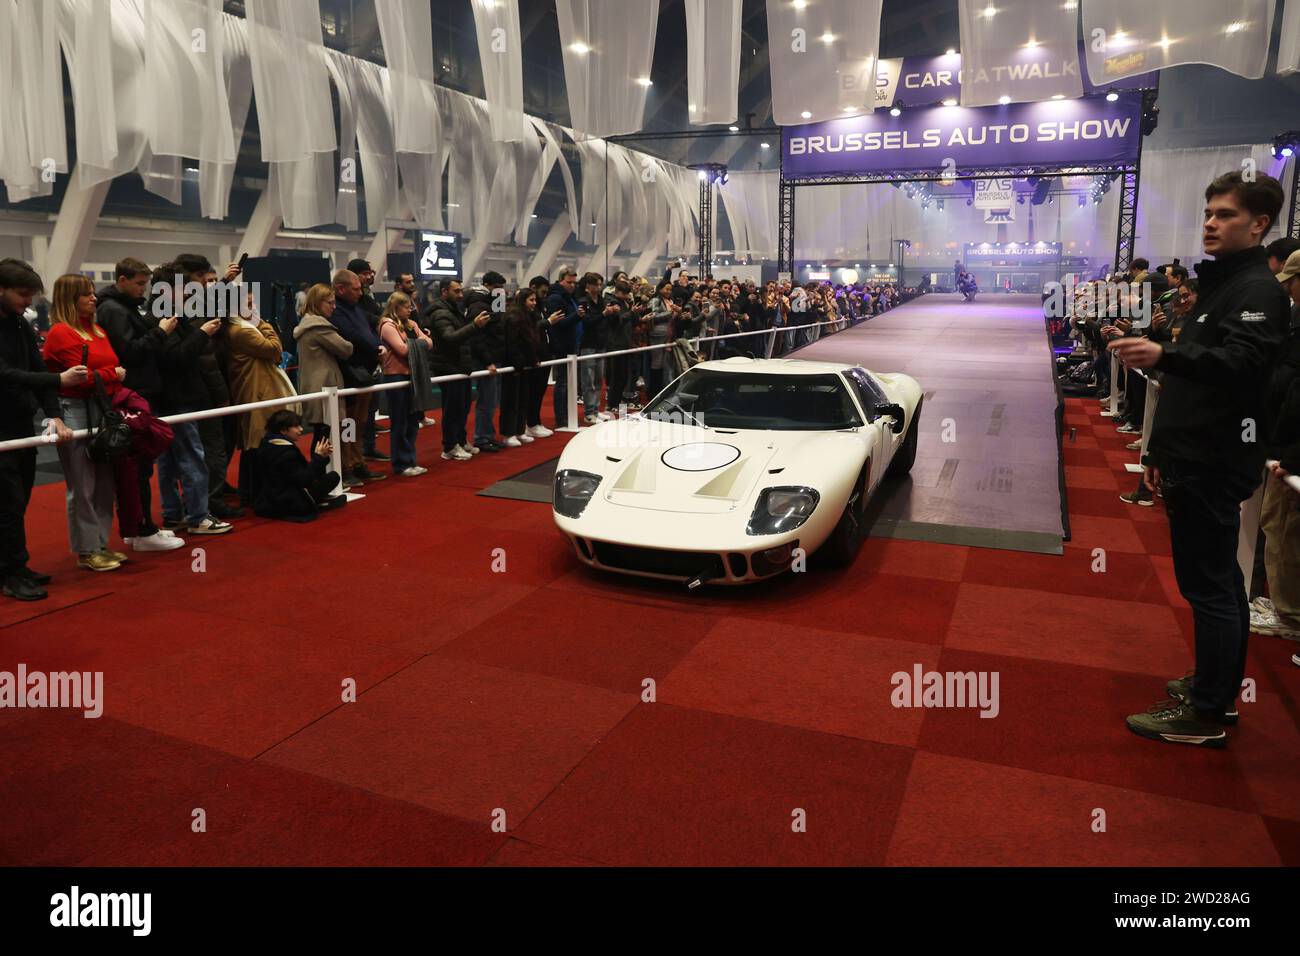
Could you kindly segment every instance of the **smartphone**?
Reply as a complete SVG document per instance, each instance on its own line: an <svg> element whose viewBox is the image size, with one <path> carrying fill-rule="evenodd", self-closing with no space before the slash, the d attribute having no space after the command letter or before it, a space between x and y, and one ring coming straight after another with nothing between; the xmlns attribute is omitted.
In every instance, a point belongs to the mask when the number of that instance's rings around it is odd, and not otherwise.
<svg viewBox="0 0 1300 956"><path fill-rule="evenodd" d="M248 252L243 252L238 261L238 266L241 271L244 269L245 263L249 256Z"/></svg>

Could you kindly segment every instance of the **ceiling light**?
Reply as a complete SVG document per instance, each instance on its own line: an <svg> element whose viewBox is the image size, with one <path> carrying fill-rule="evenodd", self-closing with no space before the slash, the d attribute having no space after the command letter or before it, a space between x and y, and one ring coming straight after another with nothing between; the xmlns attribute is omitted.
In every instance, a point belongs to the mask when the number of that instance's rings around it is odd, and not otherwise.
<svg viewBox="0 0 1300 956"><path fill-rule="evenodd" d="M804 119L810 119L812 115L811 111L804 110L806 111L802 111L801 116Z"/></svg>
<svg viewBox="0 0 1300 956"><path fill-rule="evenodd" d="M1248 23L1241 21L1234 21L1225 28L1225 33L1232 34L1244 31Z"/></svg>
<svg viewBox="0 0 1300 956"><path fill-rule="evenodd" d="M1024 49L1036 49L1039 45L1038 41L1031 39L1024 44Z"/></svg>
<svg viewBox="0 0 1300 956"><path fill-rule="evenodd" d="M983 16L990 19L995 16L998 10L991 4L984 8L981 12Z"/></svg>
<svg viewBox="0 0 1300 956"><path fill-rule="evenodd" d="M958 101L954 98L950 98L943 100L943 105L946 107L953 107L957 105Z"/></svg>
<svg viewBox="0 0 1300 956"><path fill-rule="evenodd" d="M1063 4L1063 9L1070 10L1077 9L1078 5L1077 0L1067 0Z"/></svg>
<svg viewBox="0 0 1300 956"><path fill-rule="evenodd" d="M729 131L734 133L739 131L739 127L735 125L728 126Z"/></svg>
<svg viewBox="0 0 1300 956"><path fill-rule="evenodd" d="M891 116L896 117L900 116L902 111L899 106L895 105L889 111Z"/></svg>
<svg viewBox="0 0 1300 956"><path fill-rule="evenodd" d="M689 111L692 112L696 112L697 108L696 104L690 104L689 107Z"/></svg>
<svg viewBox="0 0 1300 956"><path fill-rule="evenodd" d="M836 38L834 34L829 31L823 33L820 39L823 43L828 45L833 43Z"/></svg>
<svg viewBox="0 0 1300 956"><path fill-rule="evenodd" d="M1002 105L1006 105L1010 103L1011 99L1009 95L1004 95L999 98L998 102Z"/></svg>
<svg viewBox="0 0 1300 956"><path fill-rule="evenodd" d="M1059 94L1055 94L1050 98L1053 100L1062 100L1065 98L1064 94L1057 93Z"/></svg>
<svg viewBox="0 0 1300 956"><path fill-rule="evenodd" d="M954 48L949 48L945 51L947 56L953 56L957 54L957 50Z"/></svg>
<svg viewBox="0 0 1300 956"><path fill-rule="evenodd" d="M793 4L795 8L801 10L806 7L806 0L794 0Z"/></svg>
<svg viewBox="0 0 1300 956"><path fill-rule="evenodd" d="M762 149L768 149L770 148L770 144L766 142L762 142L760 145Z"/></svg>
<svg viewBox="0 0 1300 956"><path fill-rule="evenodd" d="M571 44L569 48L572 52L581 55L585 55L590 52L590 47L586 44L580 41L578 41Z"/></svg>
<svg viewBox="0 0 1300 956"><path fill-rule="evenodd" d="M644 87L649 87L653 85L653 81L648 77L640 77L635 81Z"/></svg>
<svg viewBox="0 0 1300 956"><path fill-rule="evenodd" d="M1165 36L1157 43L1162 49L1167 50L1170 45L1174 42L1166 36Z"/></svg>
<svg viewBox="0 0 1300 956"><path fill-rule="evenodd" d="M1119 95L1116 91L1112 90L1106 94L1106 100L1109 102L1115 102L1119 100Z"/></svg>
<svg viewBox="0 0 1300 956"><path fill-rule="evenodd" d="M851 106L844 108L843 112L847 114L851 114L856 112L858 108Z"/></svg>

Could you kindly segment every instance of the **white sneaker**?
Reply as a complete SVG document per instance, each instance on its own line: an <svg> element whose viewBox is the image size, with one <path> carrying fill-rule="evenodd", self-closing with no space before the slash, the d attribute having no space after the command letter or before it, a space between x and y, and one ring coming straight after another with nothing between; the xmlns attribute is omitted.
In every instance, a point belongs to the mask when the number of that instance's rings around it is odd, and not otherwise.
<svg viewBox="0 0 1300 956"><path fill-rule="evenodd" d="M525 444L532 443L536 440L526 432L513 437L521 444Z"/></svg>
<svg viewBox="0 0 1300 956"><path fill-rule="evenodd" d="M174 535L165 536L160 532L151 535L134 537L129 542L133 550L139 552L157 552L173 550L184 546L184 540Z"/></svg>
<svg viewBox="0 0 1300 956"><path fill-rule="evenodd" d="M1249 603L1252 612L1266 613L1275 614L1274 605L1269 597L1259 596Z"/></svg>
<svg viewBox="0 0 1300 956"><path fill-rule="evenodd" d="M472 444L466 444L462 446L457 446L463 451L471 456L479 454L481 450L476 446Z"/></svg>
<svg viewBox="0 0 1300 956"><path fill-rule="evenodd" d="M161 528L157 532L157 534L163 537L172 538L178 537L173 531Z"/></svg>
<svg viewBox="0 0 1300 956"><path fill-rule="evenodd" d="M1139 440L1130 443L1125 446L1127 450L1131 450L1136 451L1141 449L1141 441Z"/></svg>
<svg viewBox="0 0 1300 956"><path fill-rule="evenodd" d="M553 436L554 432L545 426L539 424L528 428L527 433L534 438L544 438Z"/></svg>
<svg viewBox="0 0 1300 956"><path fill-rule="evenodd" d="M429 417L424 417L419 424L419 428L433 427L436 426L436 420Z"/></svg>
<svg viewBox="0 0 1300 956"><path fill-rule="evenodd" d="M444 460L467 461L474 457L460 446L455 446L449 451L444 451L440 457Z"/></svg>
<svg viewBox="0 0 1300 956"><path fill-rule="evenodd" d="M602 423L602 419L594 415L588 415L583 419L588 426Z"/></svg>
<svg viewBox="0 0 1300 956"><path fill-rule="evenodd" d="M616 416L608 412L603 411L598 413L596 417L602 421L609 421L614 420Z"/></svg>
<svg viewBox="0 0 1300 956"><path fill-rule="evenodd" d="M514 448L521 447L521 443L519 439L513 436L511 436L506 438L502 444L508 447Z"/></svg>
<svg viewBox="0 0 1300 956"><path fill-rule="evenodd" d="M417 465L405 469L400 473L404 476L409 477L417 477L427 473L427 469L424 468Z"/></svg>
<svg viewBox="0 0 1300 956"><path fill-rule="evenodd" d="M1250 614L1250 630L1258 632L1258 628L1272 628L1281 624L1280 620L1274 609L1260 609L1252 608Z"/></svg>

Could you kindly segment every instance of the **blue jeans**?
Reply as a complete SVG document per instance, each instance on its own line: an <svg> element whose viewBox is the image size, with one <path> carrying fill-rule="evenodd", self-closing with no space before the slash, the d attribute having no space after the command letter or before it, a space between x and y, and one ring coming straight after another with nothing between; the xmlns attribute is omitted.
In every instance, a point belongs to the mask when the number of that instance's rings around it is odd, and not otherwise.
<svg viewBox="0 0 1300 956"><path fill-rule="evenodd" d="M600 400L604 382L604 359L591 359L579 363L579 376L581 391L583 397L585 414L589 416L595 416L600 410ZM596 355L597 349L581 349L579 355Z"/></svg>
<svg viewBox="0 0 1300 956"><path fill-rule="evenodd" d="M164 520L177 521L181 519L183 494L184 518L189 523L200 523L209 513L208 488L208 472L204 457L203 444L195 422L172 424L173 440L168 450L158 459L159 486ZM176 492L179 482L181 493Z"/></svg>
<svg viewBox="0 0 1300 956"><path fill-rule="evenodd" d="M417 465L416 442L422 415L413 414L411 410L412 394L409 384L409 375L387 374L383 376L383 382L407 382L409 387L376 394L386 394L390 420L390 449L394 474Z"/></svg>
<svg viewBox="0 0 1300 956"><path fill-rule="evenodd" d="M500 403L500 380L495 375L476 380L478 390L475 413L474 445L487 441L495 441L496 433L494 422L495 414Z"/></svg>

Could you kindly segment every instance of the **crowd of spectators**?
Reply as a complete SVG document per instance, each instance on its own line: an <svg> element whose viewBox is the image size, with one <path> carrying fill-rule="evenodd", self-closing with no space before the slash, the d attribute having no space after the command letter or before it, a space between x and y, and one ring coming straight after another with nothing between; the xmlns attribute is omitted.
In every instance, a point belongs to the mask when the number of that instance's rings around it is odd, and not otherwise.
<svg viewBox="0 0 1300 956"><path fill-rule="evenodd" d="M177 550L188 536L227 535L249 508L266 517L302 522L347 502L343 491L395 476L414 479L428 472L416 461L419 430L436 422L426 414L440 407L443 461L463 462L551 437L541 412L549 387L556 421L566 421L570 386L588 425L640 407L683 369L676 349L630 350L696 339L699 358L784 355L826 334L894 307L899 295L892 285L768 282L693 276L676 262L658 282L620 272L609 277L562 268L553 282L540 275L518 290L492 270L468 289L455 279L420 290L411 274L402 275L381 305L372 292L376 274L365 260L354 260L323 283L299 290L291 329L263 319L234 262L219 274L201 254L182 254L154 269L134 257L118 262L113 283L98 291L82 274L59 276L49 293L49 329L42 340L26 315L46 289L40 275L18 260L0 262L0 440L31 437L39 427L53 435L65 480L69 545L82 569L105 573L120 568L130 555L108 548L114 512L125 544L137 552ZM36 450L0 452L0 572L6 595L26 601L44 598L49 577L28 566L23 519L34 481ZM409 386L346 396L341 413L341 475L329 470L331 448L325 402L283 403L226 415L203 415L230 406L286 399L332 387L362 389L383 382ZM92 449L92 439L69 440L73 429L99 430L96 442L119 426L130 437L116 453ZM580 362L578 381L570 384L566 364L544 366L548 360L627 351ZM389 453L376 446L377 409L388 411ZM487 374L438 384L439 402L431 376ZM154 521L152 480L156 469L161 521ZM167 423L160 418L194 413L197 420ZM228 479L237 455L236 484ZM298 439L310 433L305 454Z"/></svg>

